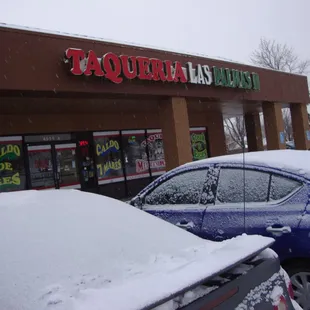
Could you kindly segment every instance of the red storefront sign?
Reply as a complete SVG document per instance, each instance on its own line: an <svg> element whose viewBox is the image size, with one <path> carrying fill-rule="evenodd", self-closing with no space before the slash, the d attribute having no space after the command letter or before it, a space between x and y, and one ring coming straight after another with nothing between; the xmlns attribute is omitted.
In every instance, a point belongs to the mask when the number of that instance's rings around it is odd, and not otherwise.
<svg viewBox="0 0 310 310"><path fill-rule="evenodd" d="M164 61L157 59L139 56L130 56L124 55L118 56L112 52L107 53L98 59L97 55L91 49L86 55L83 50L79 49L70 48L65 51L65 57L71 64L71 73L74 75L85 75L87 76L94 75L98 77L103 77L115 83L120 84L124 79L134 79L160 81L187 83L187 78L183 70L181 63L177 61L173 62L169 60ZM85 63L85 68L83 71L83 60Z"/></svg>
<svg viewBox="0 0 310 310"><path fill-rule="evenodd" d="M141 173L149 170L150 167L152 169L165 168L165 161L164 159L154 160L149 162L146 160L139 159L137 160L136 161L136 169L137 173Z"/></svg>
<svg viewBox="0 0 310 310"><path fill-rule="evenodd" d="M219 68L215 66L211 68L207 65L197 64L195 67L191 62L187 62L184 68L179 61L163 60L139 56L117 55L111 52L109 52L98 58L93 49L86 53L81 49L69 48L65 52L65 62L70 63L70 71L73 75L80 76L80 75L89 76L93 75L99 77L103 77L117 84L122 83L124 79L132 80L133 79L155 81L209 85L214 84L215 86L253 90L260 91L260 83L258 74L254 72L243 71L227 68Z"/></svg>

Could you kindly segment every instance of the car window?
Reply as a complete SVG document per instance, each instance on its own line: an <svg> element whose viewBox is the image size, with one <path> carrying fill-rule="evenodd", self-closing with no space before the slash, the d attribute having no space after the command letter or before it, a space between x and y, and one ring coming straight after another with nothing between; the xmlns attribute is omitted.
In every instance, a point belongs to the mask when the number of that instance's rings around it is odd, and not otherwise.
<svg viewBox="0 0 310 310"><path fill-rule="evenodd" d="M298 188L302 186L302 183L282 176L276 175L272 175L271 179L270 194L270 200L274 201L275 200L279 200L287 196L291 193Z"/></svg>
<svg viewBox="0 0 310 310"><path fill-rule="evenodd" d="M198 204L202 190L203 185L205 180L207 170L206 169L202 170L198 170L186 172L175 176L160 184L150 193L145 196L145 204L150 205L164 205L171 204L169 205L192 204Z"/></svg>
<svg viewBox="0 0 310 310"><path fill-rule="evenodd" d="M268 191L270 175L268 173L255 170L248 169L222 168L220 172L218 185L217 192L217 200L222 203L243 203L244 201L248 203L255 202L267 202L268 196Z"/></svg>

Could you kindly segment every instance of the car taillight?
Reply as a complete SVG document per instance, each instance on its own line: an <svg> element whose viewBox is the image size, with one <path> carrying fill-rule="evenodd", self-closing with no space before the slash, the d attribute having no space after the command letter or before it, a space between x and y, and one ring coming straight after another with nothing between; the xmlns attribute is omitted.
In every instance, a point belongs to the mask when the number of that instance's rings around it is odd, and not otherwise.
<svg viewBox="0 0 310 310"><path fill-rule="evenodd" d="M279 304L275 306L274 305L274 310L288 310L288 308L286 300L284 296L281 296L280 299Z"/></svg>
<svg viewBox="0 0 310 310"><path fill-rule="evenodd" d="M226 293L213 300L207 304L203 305L200 309L201 310L209 310L213 309L221 304L238 293L239 288L237 287L232 289Z"/></svg>
<svg viewBox="0 0 310 310"><path fill-rule="evenodd" d="M286 271L282 268L281 269L281 273L285 281L288 293L290 298L293 299L294 299L294 292L292 284L290 279Z"/></svg>
<svg viewBox="0 0 310 310"><path fill-rule="evenodd" d="M293 287L291 281L289 281L288 287L287 287L289 295L291 299L294 299L294 294Z"/></svg>

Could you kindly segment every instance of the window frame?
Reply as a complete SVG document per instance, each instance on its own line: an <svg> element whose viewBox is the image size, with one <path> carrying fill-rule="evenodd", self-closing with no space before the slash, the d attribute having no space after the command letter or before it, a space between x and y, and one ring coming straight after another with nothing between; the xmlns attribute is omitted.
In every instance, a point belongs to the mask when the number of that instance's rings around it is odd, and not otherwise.
<svg viewBox="0 0 310 310"><path fill-rule="evenodd" d="M265 207L265 206L282 204L300 191L306 186L307 182L304 178L301 177L289 172L283 171L270 167L266 167L258 165L250 164L245 165L238 163L219 163L218 166L221 172L221 168L230 169L241 169L252 170L269 174L268 194L267 198L267 202L251 202L251 204L255 204L256 206ZM270 200L271 184L272 177L273 175L281 177L295 181L300 183L302 185L297 188L286 196L278 200ZM219 172L216 189L215 203L214 206L222 206L224 209L227 206L229 209L231 204L234 208L235 207L241 204L244 205L244 201L236 203L222 203L217 199L218 187L220 172Z"/></svg>
<svg viewBox="0 0 310 310"><path fill-rule="evenodd" d="M146 189L140 196L142 209L153 207L153 206L157 208L165 207L167 205L152 205L146 204L146 196L147 196L160 186L171 179L181 175L187 173L203 170L205 171L205 181L207 176L209 165L205 165L203 166L191 167L180 170L166 174L159 178L151 184L149 184L153 186L146 188ZM204 187L204 182L202 187L201 187L199 199L197 204L192 204L192 206L199 206L201 201L201 197ZM186 204L177 204L174 206L180 206Z"/></svg>
<svg viewBox="0 0 310 310"><path fill-rule="evenodd" d="M249 203L257 205L266 204L270 203L269 202L270 189L271 179L271 172L263 169L258 169L250 165L246 165L234 164L224 163L226 164L219 164L219 168L220 168L218 176L217 185L216 187L215 206L221 206L225 207L226 206L231 207L229 206L235 207L242 204L243 208L243 205ZM240 202L221 202L218 198L218 194L219 182L222 168L226 169L243 170L255 171L270 175L269 176L267 192L267 199L266 201L256 202L245 202L244 200Z"/></svg>
<svg viewBox="0 0 310 310"><path fill-rule="evenodd" d="M296 178L290 174L286 175L282 174L278 172L272 172L271 174L269 186L269 190L268 203L274 205L272 204L277 204L282 203L288 200L294 195L298 193L305 185L305 182ZM285 196L279 199L275 200L270 200L271 188L272 176L280 177L286 179L294 181L300 183L300 186L295 189Z"/></svg>
<svg viewBox="0 0 310 310"><path fill-rule="evenodd" d="M213 203L201 203L201 196L200 199L200 204L208 207L212 207L216 205L217 190L218 186L220 171L221 167L219 164L213 163L211 163L204 166L207 171L206 177L207 176L208 178L210 173L210 169L214 168L217 169L218 169L218 173L216 174L215 191L214 196ZM206 182L204 182L201 195L202 196L203 192L204 194Z"/></svg>

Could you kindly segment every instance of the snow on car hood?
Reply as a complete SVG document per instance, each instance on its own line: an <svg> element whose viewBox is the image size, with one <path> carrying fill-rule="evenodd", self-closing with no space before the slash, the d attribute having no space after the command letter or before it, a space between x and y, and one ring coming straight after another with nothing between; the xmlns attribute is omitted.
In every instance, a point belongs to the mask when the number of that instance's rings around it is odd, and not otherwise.
<svg viewBox="0 0 310 310"><path fill-rule="evenodd" d="M99 310L105 309L122 310L139 309L167 296L238 261L242 258L271 243L273 239L256 236L242 236L226 241L217 243L201 239L177 227L122 202L102 196L73 190L49 190L45 191L26 191L0 194L0 309L13 310L41 310L45 309L60 310Z"/></svg>
<svg viewBox="0 0 310 310"><path fill-rule="evenodd" d="M228 155L219 156L192 162L186 164L181 167L187 166L208 164L217 163L233 163L242 164L244 163L253 165L257 165L279 169L290 172L296 173L309 179L310 177L310 151L300 150L284 150L276 150L264 151L250 152Z"/></svg>

